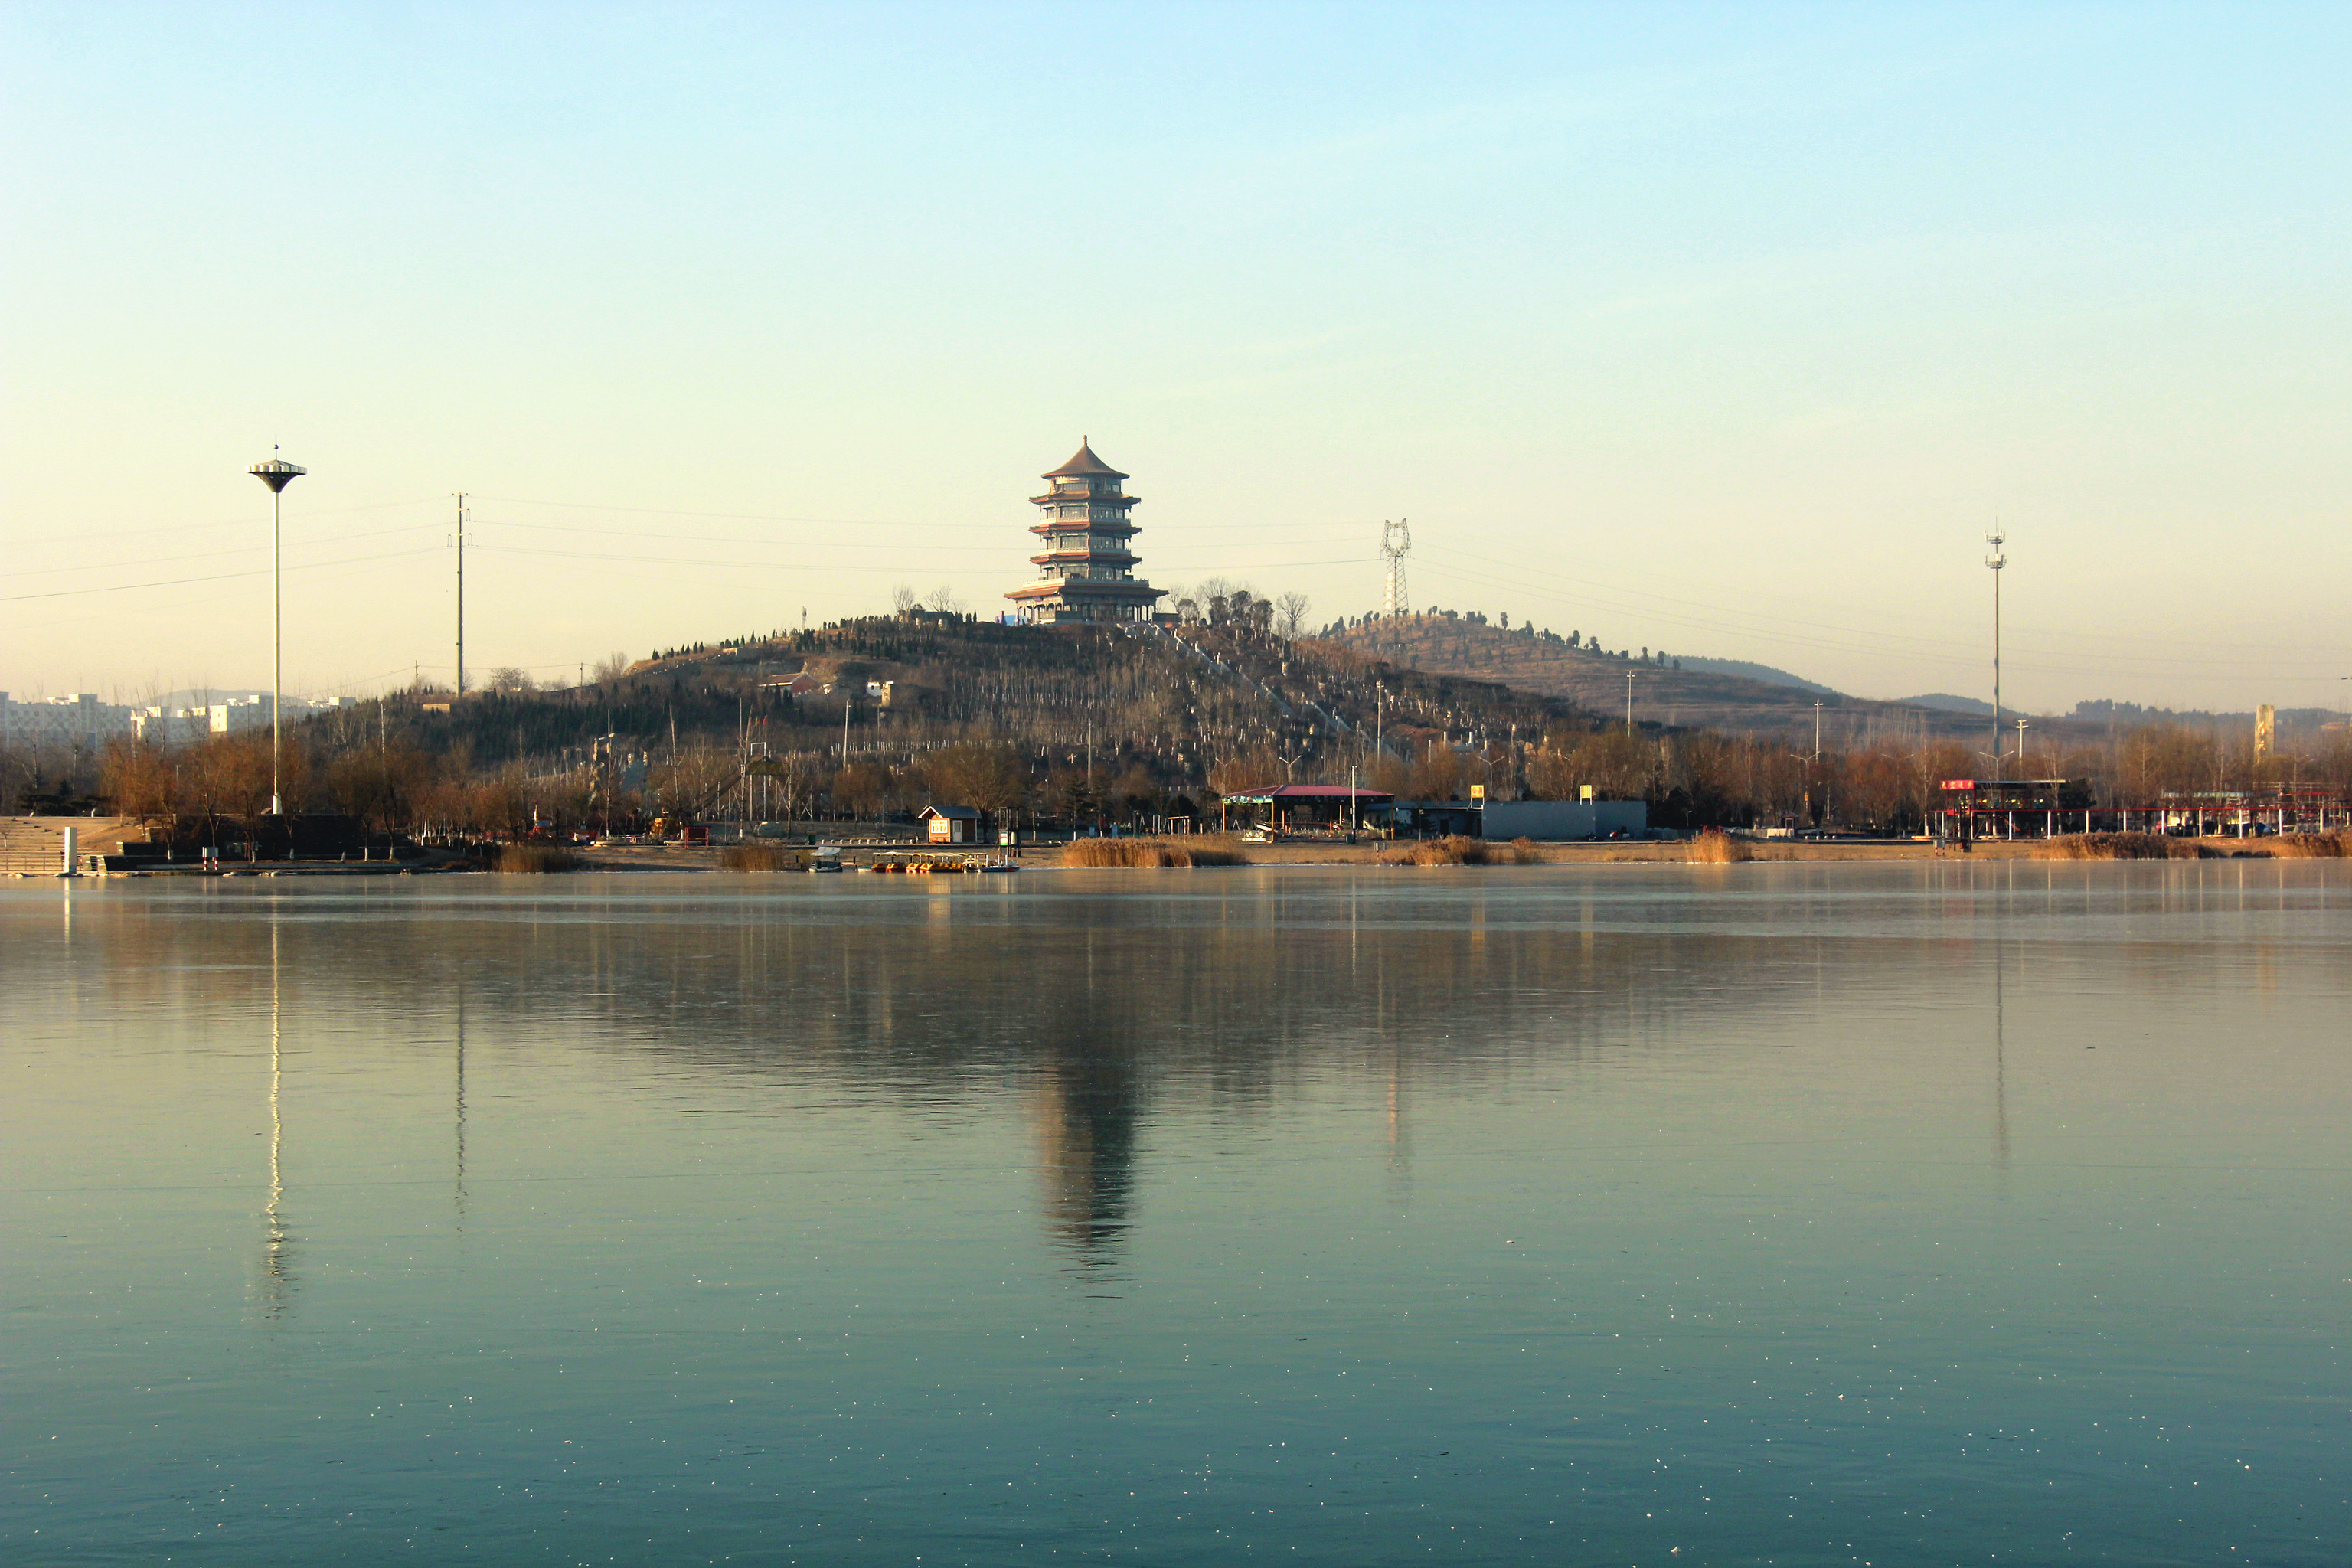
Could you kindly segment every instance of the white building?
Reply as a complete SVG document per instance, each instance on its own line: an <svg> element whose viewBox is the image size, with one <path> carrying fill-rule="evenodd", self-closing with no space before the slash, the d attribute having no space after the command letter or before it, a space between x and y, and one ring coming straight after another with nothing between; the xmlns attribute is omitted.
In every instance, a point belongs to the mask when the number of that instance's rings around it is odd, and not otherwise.
<svg viewBox="0 0 2352 1568"><path fill-rule="evenodd" d="M95 693L79 693L53 699L18 700L0 691L0 744L21 749L54 746L95 749L110 740L132 733L132 710L126 706L106 703Z"/></svg>
<svg viewBox="0 0 2352 1568"><path fill-rule="evenodd" d="M250 693L209 705L174 708L149 707L138 710L131 718L132 731L142 742L160 745L181 744L218 735L242 734L269 729L270 710L268 694ZM319 701L290 698L282 699L282 721L288 724L321 712L356 706L358 699L344 697Z"/></svg>
<svg viewBox="0 0 2352 1568"><path fill-rule="evenodd" d="M184 743L214 735L237 734L268 729L270 720L269 697L263 693L243 694L205 706L138 708L104 702L93 692L50 699L19 700L0 691L0 744L17 749L60 746L95 751L112 740L132 736L153 745ZM356 698L341 697L318 701L284 698L281 712L286 722L358 704Z"/></svg>

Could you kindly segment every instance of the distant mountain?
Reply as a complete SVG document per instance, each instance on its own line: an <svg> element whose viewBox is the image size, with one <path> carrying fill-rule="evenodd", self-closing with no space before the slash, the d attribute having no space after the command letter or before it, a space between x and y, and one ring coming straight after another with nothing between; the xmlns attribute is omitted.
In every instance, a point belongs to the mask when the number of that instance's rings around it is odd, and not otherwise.
<svg viewBox="0 0 2352 1568"><path fill-rule="evenodd" d="M1946 693L1930 693L1906 698L1899 700L1908 705L1957 713L1991 717L1994 711L1992 705L1977 699Z"/></svg>
<svg viewBox="0 0 2352 1568"><path fill-rule="evenodd" d="M1834 689L1775 668L1753 662L1675 656L1675 661L1682 668L1701 672L1734 676L1769 685L1786 687L1821 696L1840 696Z"/></svg>
<svg viewBox="0 0 2352 1568"><path fill-rule="evenodd" d="M1816 721L1815 701L1824 704L1825 736L1856 740L1883 733L1910 738L1961 733L1964 717L1858 699L1766 665L1645 652L1648 658L1575 645L1528 626L1503 628L1466 616L1414 615L1336 629L1325 639L1371 659L1391 662L1433 674L1459 676L1573 702L1592 715L1622 719L1630 708L1638 723L1811 739Z"/></svg>

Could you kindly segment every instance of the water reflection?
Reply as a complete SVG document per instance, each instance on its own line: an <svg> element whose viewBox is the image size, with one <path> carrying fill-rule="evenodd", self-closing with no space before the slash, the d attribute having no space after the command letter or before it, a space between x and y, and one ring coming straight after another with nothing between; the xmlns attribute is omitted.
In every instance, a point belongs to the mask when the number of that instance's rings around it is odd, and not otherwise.
<svg viewBox="0 0 2352 1568"><path fill-rule="evenodd" d="M2339 868L2170 867L1643 870L1036 878L861 889L856 878L85 886L67 910L0 890L17 1205L10 1205L12 1474L27 1503L0 1520L0 1559L388 1560L424 1538L479 1562L586 1558L640 1539L662 1560L1012 1563L1094 1554L1211 1563L1278 1552L1302 1562L2049 1560L2323 1562L2346 1517L2321 1483L2342 1444L2319 1390L2336 1386L2352 1083L2336 1046L2347 978Z"/></svg>
<svg viewBox="0 0 2352 1568"><path fill-rule="evenodd" d="M1122 1053L1081 1048L1045 1067L1034 1077L1031 1100L1045 1190L1045 1212L1051 1238L1085 1267L1096 1268L1115 1262L1128 1226L1135 1181L1137 1135L1143 1107L1132 1063Z"/></svg>
<svg viewBox="0 0 2352 1568"><path fill-rule="evenodd" d="M1900 954L1905 1001L1967 1015L1969 994L1992 1001L1991 1158L2005 1169L2012 1156L2006 1009L2011 966L2065 962L2017 910L2038 893L2074 943L2095 936L2101 973L2154 995L2198 984L2173 942L2133 939L2084 884L2040 875L2031 889L2005 865L1990 879L1904 872L1900 903L1883 909L1798 883L1759 900L1525 881L1474 890L1386 879L1368 900L1355 880L1194 879L1209 891L1111 899L950 888L765 895L668 891L652 879L579 882L550 895L470 884L456 890L306 888L261 895L233 884L112 903L95 931L106 984L195 1017L225 1004L247 954L269 969L268 1179L257 1301L281 1312L294 1285L285 1168L287 1036L305 1017L366 1018L404 998L446 990L450 1201L459 1231L470 1222L468 1058L473 1034L562 1046L742 1090L741 1108L820 1092L922 1109L981 1108L1012 1088L1032 1129L1042 1229L1051 1245L1090 1270L1118 1262L1141 1212L1139 1161L1154 1117L1207 1112L1264 1117L1308 1073L1339 1071L1377 1121L1391 1196L1410 1192L1412 1107L1507 1089L1519 1080L1757 1037L1783 1017L1824 1016L1884 988ZM2134 898L2159 913L2202 920L2209 889L2154 879Z"/></svg>
<svg viewBox="0 0 2352 1568"><path fill-rule="evenodd" d="M291 1269L292 1247L284 1205L285 1193L283 1162L284 1123L282 1101L284 1060L280 920L274 905L268 916L269 989L268 1017L268 1186L263 1213L264 1237L257 1283L257 1303L266 1319L276 1318L290 1306L296 1280Z"/></svg>
<svg viewBox="0 0 2352 1568"><path fill-rule="evenodd" d="M462 975L457 981L455 1001L454 1144L454 1185L453 1199L456 1226L462 1233L467 1208L467 1175L466 1032L466 989Z"/></svg>
<svg viewBox="0 0 2352 1568"><path fill-rule="evenodd" d="M2006 1075L2005 988L2006 958L1998 940L1994 944L1993 983L1994 988L1994 1153L1996 1164L2005 1169L2011 1157Z"/></svg>

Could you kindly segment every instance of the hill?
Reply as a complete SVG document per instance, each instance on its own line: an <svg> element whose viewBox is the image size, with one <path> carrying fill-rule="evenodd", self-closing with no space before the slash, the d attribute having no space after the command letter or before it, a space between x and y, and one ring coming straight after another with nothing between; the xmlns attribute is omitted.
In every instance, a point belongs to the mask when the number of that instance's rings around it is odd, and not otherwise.
<svg viewBox="0 0 2352 1568"><path fill-rule="evenodd" d="M1989 719L1995 712L1991 704L1981 700L1947 693L1927 693L1902 700L1909 705Z"/></svg>
<svg viewBox="0 0 2352 1568"><path fill-rule="evenodd" d="M1692 670L1735 676L1771 685L1788 686L1814 695L1828 697L1840 695L1834 689L1773 667L1748 661L1706 658L1677 655L1670 661L1674 667Z"/></svg>
<svg viewBox="0 0 2352 1568"><path fill-rule="evenodd" d="M1358 625L1332 634L1332 639L1352 650L1427 672L1493 681L1524 692L1563 700L1598 715L1622 718L1626 711L1629 674L1636 721L1751 735L1770 735L1810 744L1818 700L1822 705L1824 744L1862 744L1885 736L1914 740L1972 735L1977 728L1958 715L1917 705L1853 698L1769 667L1732 661L1613 654L1524 628L1502 628L1475 618L1443 614L1412 616Z"/></svg>

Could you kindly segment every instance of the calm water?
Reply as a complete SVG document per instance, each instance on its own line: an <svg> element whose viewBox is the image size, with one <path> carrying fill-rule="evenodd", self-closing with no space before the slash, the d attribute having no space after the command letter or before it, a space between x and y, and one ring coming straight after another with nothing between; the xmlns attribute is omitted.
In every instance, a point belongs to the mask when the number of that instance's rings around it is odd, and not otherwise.
<svg viewBox="0 0 2352 1568"><path fill-rule="evenodd" d="M2347 1325L2352 1300L2352 870L2311 862L1034 873L1006 879L624 877L0 886L6 1327L0 1389L0 1558L8 1563L2326 1563L2352 1561Z"/></svg>

